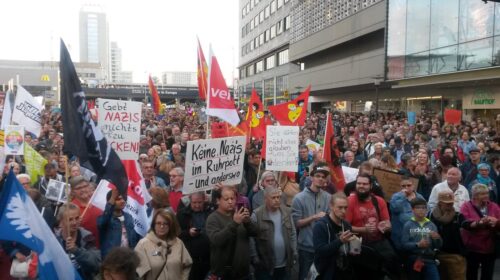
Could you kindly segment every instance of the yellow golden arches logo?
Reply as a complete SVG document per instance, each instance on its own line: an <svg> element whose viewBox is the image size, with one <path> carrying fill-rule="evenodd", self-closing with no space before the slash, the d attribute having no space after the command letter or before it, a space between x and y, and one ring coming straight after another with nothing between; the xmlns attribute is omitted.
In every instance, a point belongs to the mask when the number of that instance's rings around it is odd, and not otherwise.
<svg viewBox="0 0 500 280"><path fill-rule="evenodd" d="M43 81L50 82L50 76L47 74L45 74L41 76L40 80Z"/></svg>

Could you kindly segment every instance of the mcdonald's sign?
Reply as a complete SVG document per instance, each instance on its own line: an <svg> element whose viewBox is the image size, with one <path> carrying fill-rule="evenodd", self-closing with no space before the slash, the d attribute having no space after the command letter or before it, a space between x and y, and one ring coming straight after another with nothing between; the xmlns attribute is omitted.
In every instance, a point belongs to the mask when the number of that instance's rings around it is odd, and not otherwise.
<svg viewBox="0 0 500 280"><path fill-rule="evenodd" d="M50 76L47 74L45 74L41 76L40 80L43 81L50 82Z"/></svg>

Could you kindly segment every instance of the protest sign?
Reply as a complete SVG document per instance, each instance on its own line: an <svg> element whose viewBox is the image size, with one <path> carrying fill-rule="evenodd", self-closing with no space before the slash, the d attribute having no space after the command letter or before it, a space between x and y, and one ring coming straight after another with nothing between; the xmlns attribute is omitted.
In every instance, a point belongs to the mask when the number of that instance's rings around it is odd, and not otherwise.
<svg viewBox="0 0 500 280"><path fill-rule="evenodd" d="M415 125L416 123L416 112L407 112L408 124L411 125Z"/></svg>
<svg viewBox="0 0 500 280"><path fill-rule="evenodd" d="M66 188L66 184L63 182L51 179L50 179L48 185L47 183L46 195L45 193L46 198L52 201L60 203L64 203L67 202L68 198L68 194L67 193L69 188Z"/></svg>
<svg viewBox="0 0 500 280"><path fill-rule="evenodd" d="M348 167L346 166L342 166L343 176L344 174L345 183L348 183L356 180L359 170L360 169Z"/></svg>
<svg viewBox="0 0 500 280"><path fill-rule="evenodd" d="M246 136L238 136L236 137L231 137L191 141L187 143L186 159L183 192L185 194L211 189L217 184L230 185L239 184L243 176L243 165L246 140Z"/></svg>
<svg viewBox="0 0 500 280"><path fill-rule="evenodd" d="M375 168L373 174L377 179L383 190L385 197L384 197L387 202L389 202L393 194L397 192L401 191L400 183L404 175L391 171ZM410 177L410 179L415 189L418 187L418 178Z"/></svg>
<svg viewBox="0 0 500 280"><path fill-rule="evenodd" d="M139 102L103 99L98 99L98 125L104 135L121 160L137 160L139 155L139 148L141 117L141 108L142 104Z"/></svg>
<svg viewBox="0 0 500 280"><path fill-rule="evenodd" d="M7 126L7 127L5 131L5 143L4 147L5 155L23 155L24 153L24 127L22 126Z"/></svg>
<svg viewBox="0 0 500 280"><path fill-rule="evenodd" d="M318 151L321 147L321 145L320 144L309 139L306 142L306 146L308 147L310 151Z"/></svg>
<svg viewBox="0 0 500 280"><path fill-rule="evenodd" d="M267 126L266 149L266 170L283 171L298 172L298 165L299 127L297 126Z"/></svg>
<svg viewBox="0 0 500 280"><path fill-rule="evenodd" d="M44 158L29 145L25 145L24 150L24 157L26 165L26 173L30 175L31 182L33 183L37 182L40 177L45 175L44 174L44 168L47 162L48 161Z"/></svg>
<svg viewBox="0 0 500 280"><path fill-rule="evenodd" d="M43 106L35 100L31 94L22 87L18 85L18 88L12 115L12 122L15 124L22 124L26 130L32 133L38 137L40 135L41 125L42 112Z"/></svg>
<svg viewBox="0 0 500 280"><path fill-rule="evenodd" d="M460 124L461 120L462 111L461 110L449 109L445 109L444 114L444 119L446 123L453 124Z"/></svg>

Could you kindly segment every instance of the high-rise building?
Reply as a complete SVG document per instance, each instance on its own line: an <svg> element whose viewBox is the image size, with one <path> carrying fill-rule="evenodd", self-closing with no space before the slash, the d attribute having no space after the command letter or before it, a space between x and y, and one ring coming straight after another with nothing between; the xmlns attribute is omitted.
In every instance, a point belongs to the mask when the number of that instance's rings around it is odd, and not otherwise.
<svg viewBox="0 0 500 280"><path fill-rule="evenodd" d="M116 42L111 42L110 55L110 71L111 75L110 78L112 83L119 84L123 84L132 83L132 71L122 71L122 51Z"/></svg>
<svg viewBox="0 0 500 280"><path fill-rule="evenodd" d="M105 13L100 6L92 6L86 5L80 10L79 19L80 57L80 62L99 63L106 80L108 83L110 80L109 53L109 29Z"/></svg>
<svg viewBox="0 0 500 280"><path fill-rule="evenodd" d="M197 73L195 72L163 72L161 78L163 86L164 85L186 86L192 86L197 85Z"/></svg>
<svg viewBox="0 0 500 280"><path fill-rule="evenodd" d="M239 40L239 74L238 89L241 98L249 97L252 87L256 89L266 106L281 102L290 98L290 94L295 94L296 89L289 88L289 74L299 71L298 65L289 63L289 46L291 31L291 22L292 0L239 0L240 9L239 24L240 29Z"/></svg>

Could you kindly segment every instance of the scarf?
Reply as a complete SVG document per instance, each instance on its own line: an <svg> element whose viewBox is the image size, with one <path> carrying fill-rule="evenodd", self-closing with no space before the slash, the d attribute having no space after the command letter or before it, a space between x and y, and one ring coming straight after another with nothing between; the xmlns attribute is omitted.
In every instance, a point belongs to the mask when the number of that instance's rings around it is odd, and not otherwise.
<svg viewBox="0 0 500 280"><path fill-rule="evenodd" d="M455 211L453 210L445 212L442 211L439 206L435 207L432 213L432 215L435 219L444 224L449 224L455 217Z"/></svg>
<svg viewBox="0 0 500 280"><path fill-rule="evenodd" d="M477 179L478 183L483 184L489 187L490 187L490 186L492 179L490 177L486 177L486 178L482 176L480 175L482 174L477 174Z"/></svg>

